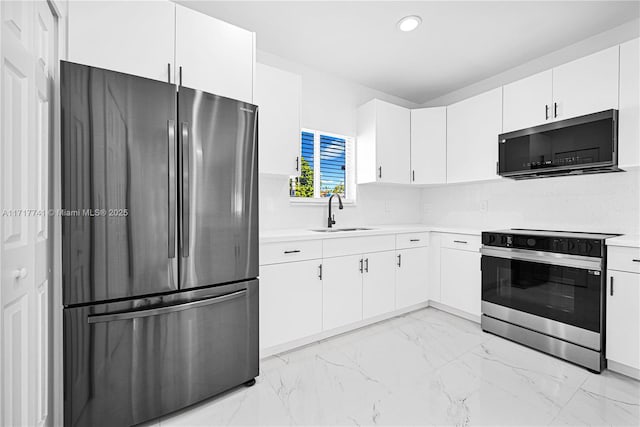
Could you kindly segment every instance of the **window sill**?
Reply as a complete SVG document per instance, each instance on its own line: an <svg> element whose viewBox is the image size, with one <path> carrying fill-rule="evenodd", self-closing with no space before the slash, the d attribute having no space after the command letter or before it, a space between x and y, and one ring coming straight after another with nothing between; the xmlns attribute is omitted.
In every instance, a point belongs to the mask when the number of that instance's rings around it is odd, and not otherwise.
<svg viewBox="0 0 640 427"><path fill-rule="evenodd" d="M289 198L289 204L293 206L295 205L299 206L328 205L328 198ZM343 204L346 208L346 206L356 206L356 202L353 200L347 200L343 199ZM335 198L333 202L336 208L338 204Z"/></svg>

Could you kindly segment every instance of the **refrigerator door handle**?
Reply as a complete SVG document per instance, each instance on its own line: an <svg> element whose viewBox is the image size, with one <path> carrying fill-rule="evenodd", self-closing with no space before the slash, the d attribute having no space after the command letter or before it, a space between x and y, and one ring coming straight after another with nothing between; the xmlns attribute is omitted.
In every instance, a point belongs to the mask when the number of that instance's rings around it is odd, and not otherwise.
<svg viewBox="0 0 640 427"><path fill-rule="evenodd" d="M176 223L176 204L175 171L176 167L175 152L175 122L172 120L168 120L167 124L168 146L168 183L169 195L168 218L169 222L168 227L168 258L175 258L175 245Z"/></svg>
<svg viewBox="0 0 640 427"><path fill-rule="evenodd" d="M189 257L189 214L190 208L189 185L190 163L190 148L189 127L189 123L185 122L181 122L182 138L182 202L181 206L182 226L182 257Z"/></svg>
<svg viewBox="0 0 640 427"><path fill-rule="evenodd" d="M169 306L150 309L97 315L91 315L86 318L89 324L132 319L142 318L182 311L195 308L219 303L240 297L245 296L247 292L246 290L242 290L210 298Z"/></svg>

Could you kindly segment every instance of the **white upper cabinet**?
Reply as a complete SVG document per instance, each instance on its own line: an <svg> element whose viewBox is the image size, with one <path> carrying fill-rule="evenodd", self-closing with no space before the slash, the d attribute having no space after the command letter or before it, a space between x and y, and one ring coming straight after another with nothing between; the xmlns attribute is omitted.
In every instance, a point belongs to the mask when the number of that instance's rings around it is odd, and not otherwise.
<svg viewBox="0 0 640 427"><path fill-rule="evenodd" d="M66 3L68 8L68 57L69 61L131 74L162 81L169 81L169 74L168 64L171 64L171 82L174 82L174 53L175 27L174 23L175 4L168 1L133 2L115 1L71 1Z"/></svg>
<svg viewBox="0 0 640 427"><path fill-rule="evenodd" d="M485 180L497 178L496 167L498 156L498 136L501 132L502 126L502 87L492 90L449 106L447 112L447 182L452 183Z"/></svg>
<svg viewBox="0 0 640 427"><path fill-rule="evenodd" d="M618 137L618 159L620 167L636 166L640 165L640 39L635 39L620 45L620 77Z"/></svg>
<svg viewBox="0 0 640 427"><path fill-rule="evenodd" d="M253 102L253 80L255 56L254 52L255 38L253 33L182 6L176 4L176 37L175 41L176 63L177 68L182 67L182 82L184 86L227 97L247 102Z"/></svg>
<svg viewBox="0 0 640 427"><path fill-rule="evenodd" d="M298 170L300 151L300 115L301 79L299 75L261 64L256 64L255 102L259 107L259 169L260 173L289 176L299 174Z"/></svg>
<svg viewBox="0 0 640 427"><path fill-rule="evenodd" d="M552 71L549 70L504 86L503 91L503 132L509 132L539 125L552 120L552 110L553 106L552 95Z"/></svg>
<svg viewBox="0 0 640 427"><path fill-rule="evenodd" d="M357 114L357 183L381 182L388 183L408 184L410 175L410 110L406 108L375 99L359 107Z"/></svg>
<svg viewBox="0 0 640 427"><path fill-rule="evenodd" d="M437 107L411 110L411 177L411 184L440 184L446 182L446 160L447 150L446 107Z"/></svg>
<svg viewBox="0 0 640 427"><path fill-rule="evenodd" d="M553 98L554 102L552 113L554 120L561 120L610 109L618 109L619 46L613 47L560 66L553 69Z"/></svg>

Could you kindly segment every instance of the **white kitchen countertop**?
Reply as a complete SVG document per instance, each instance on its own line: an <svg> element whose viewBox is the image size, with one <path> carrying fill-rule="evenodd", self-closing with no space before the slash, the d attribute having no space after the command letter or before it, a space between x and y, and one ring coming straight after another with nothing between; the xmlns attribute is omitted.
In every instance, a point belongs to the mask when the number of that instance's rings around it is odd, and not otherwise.
<svg viewBox="0 0 640 427"><path fill-rule="evenodd" d="M433 232L452 233L472 235L480 235L482 231L473 229L452 227L446 227L430 226L422 224L400 224L396 225L365 225L361 226L371 230L363 230L339 232L317 232L310 229L282 229L261 231L259 235L260 243L305 240L324 239L366 236L396 234L419 232ZM338 226L335 228L350 228L347 226Z"/></svg>
<svg viewBox="0 0 640 427"><path fill-rule="evenodd" d="M640 235L636 235L630 234L632 235L623 235L606 239L606 244L609 246L618 246L640 248Z"/></svg>

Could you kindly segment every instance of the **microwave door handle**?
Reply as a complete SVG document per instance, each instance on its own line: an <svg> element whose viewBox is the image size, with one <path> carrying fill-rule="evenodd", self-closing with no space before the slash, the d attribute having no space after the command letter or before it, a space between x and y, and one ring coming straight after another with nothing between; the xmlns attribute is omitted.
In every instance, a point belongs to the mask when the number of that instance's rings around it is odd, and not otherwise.
<svg viewBox="0 0 640 427"><path fill-rule="evenodd" d="M205 306L224 302L244 296L248 291L245 290L238 291L223 295L175 305L168 306L149 309L96 315L89 315L86 321L90 324L122 320L127 320L147 317L167 314Z"/></svg>

